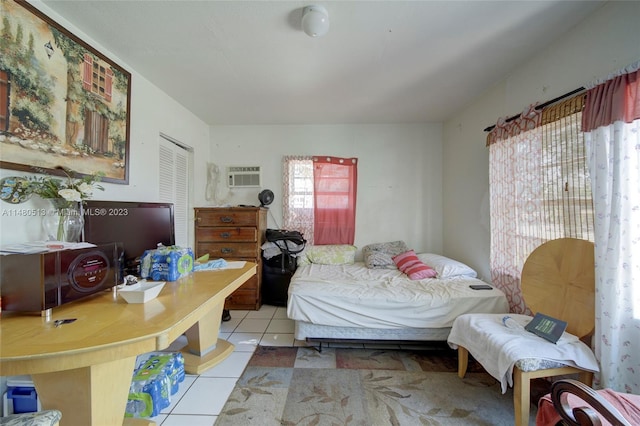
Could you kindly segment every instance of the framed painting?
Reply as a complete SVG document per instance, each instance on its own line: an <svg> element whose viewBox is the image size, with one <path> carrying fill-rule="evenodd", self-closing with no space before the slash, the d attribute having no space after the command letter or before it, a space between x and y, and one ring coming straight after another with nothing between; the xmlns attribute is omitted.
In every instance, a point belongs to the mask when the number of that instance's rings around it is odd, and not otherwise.
<svg viewBox="0 0 640 426"><path fill-rule="evenodd" d="M129 167L130 88L132 75L24 0L0 0L0 111L0 168L59 175L64 173L55 168L63 167L72 170L80 176L103 173L102 181L124 184L128 184Z"/></svg>

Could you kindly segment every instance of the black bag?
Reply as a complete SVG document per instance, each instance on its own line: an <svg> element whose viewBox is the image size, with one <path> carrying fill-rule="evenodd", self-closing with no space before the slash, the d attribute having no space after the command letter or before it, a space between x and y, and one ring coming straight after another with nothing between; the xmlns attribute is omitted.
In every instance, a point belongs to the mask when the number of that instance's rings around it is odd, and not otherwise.
<svg viewBox="0 0 640 426"><path fill-rule="evenodd" d="M289 255L285 253L280 253L282 254L267 259L263 256L262 260L264 269L275 273L276 269L277 269L279 273L284 273L287 271L292 274L296 270L297 266L297 258L293 256Z"/></svg>
<svg viewBox="0 0 640 426"><path fill-rule="evenodd" d="M270 242L289 241L304 248L306 241L303 237L302 233L298 231L292 231L272 229L266 229L266 240ZM278 244L279 248L282 245Z"/></svg>
<svg viewBox="0 0 640 426"><path fill-rule="evenodd" d="M282 274L287 270L294 272L296 268L296 259L292 255L300 253L305 249L306 241L303 236L299 231L290 231L274 229L266 229L266 240L273 243L281 250L282 254L280 257L281 268Z"/></svg>

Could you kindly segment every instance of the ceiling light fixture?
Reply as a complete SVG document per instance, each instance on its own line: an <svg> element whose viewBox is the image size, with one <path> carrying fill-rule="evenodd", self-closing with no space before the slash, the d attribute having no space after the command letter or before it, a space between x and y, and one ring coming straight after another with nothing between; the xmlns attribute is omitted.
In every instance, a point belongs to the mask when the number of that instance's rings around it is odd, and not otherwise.
<svg viewBox="0 0 640 426"><path fill-rule="evenodd" d="M323 36L328 32L329 26L329 18L327 10L322 6L312 5L304 8L302 16L302 28L306 34L312 37L319 37Z"/></svg>

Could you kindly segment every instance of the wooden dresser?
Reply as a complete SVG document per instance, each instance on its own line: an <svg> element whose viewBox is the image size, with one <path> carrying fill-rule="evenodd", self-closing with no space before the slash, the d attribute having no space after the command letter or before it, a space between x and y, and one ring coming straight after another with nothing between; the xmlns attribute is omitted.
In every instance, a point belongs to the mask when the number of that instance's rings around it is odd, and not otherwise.
<svg viewBox="0 0 640 426"><path fill-rule="evenodd" d="M210 259L243 260L254 262L258 265L256 275L229 296L225 303L225 309L248 310L258 310L261 306L262 261L261 247L265 240L265 234L267 226L267 209L255 207L212 208L195 208L195 254L196 258L206 254L210 254Z"/></svg>

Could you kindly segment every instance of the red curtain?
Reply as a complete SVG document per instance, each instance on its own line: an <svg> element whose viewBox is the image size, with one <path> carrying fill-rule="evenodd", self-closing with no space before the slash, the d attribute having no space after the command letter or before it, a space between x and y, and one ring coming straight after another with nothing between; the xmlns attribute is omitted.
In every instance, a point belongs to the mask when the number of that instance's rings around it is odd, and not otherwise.
<svg viewBox="0 0 640 426"><path fill-rule="evenodd" d="M357 158L345 158L313 156L314 172L314 244L318 245L335 244L353 244L355 235L355 223L357 180Z"/></svg>
<svg viewBox="0 0 640 426"><path fill-rule="evenodd" d="M582 118L582 132L588 132L602 126L607 126L616 121L622 121L626 123L630 123L640 118L640 68L628 73L622 74L592 88L586 93L585 107Z"/></svg>

